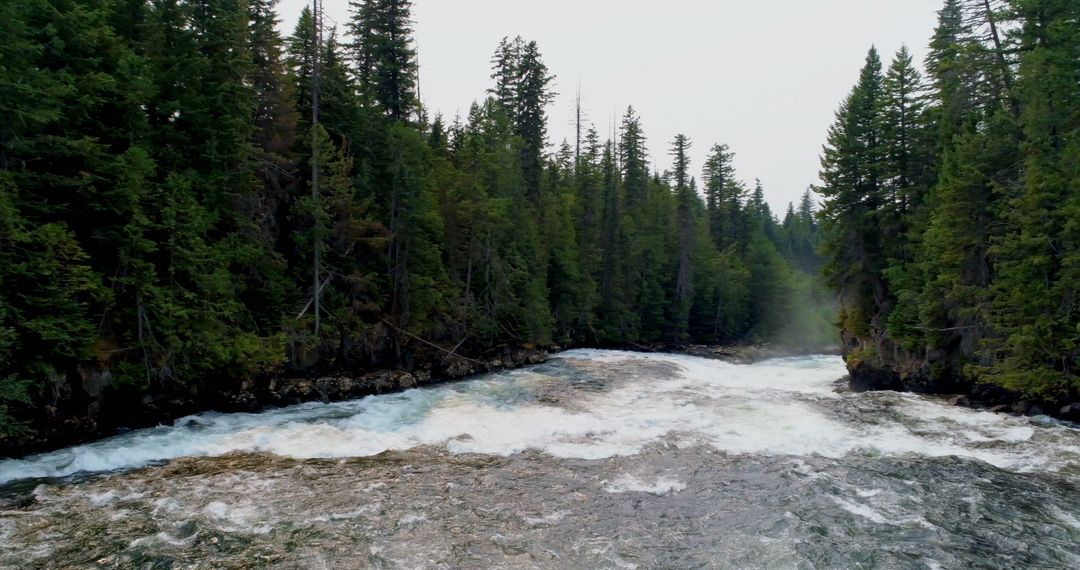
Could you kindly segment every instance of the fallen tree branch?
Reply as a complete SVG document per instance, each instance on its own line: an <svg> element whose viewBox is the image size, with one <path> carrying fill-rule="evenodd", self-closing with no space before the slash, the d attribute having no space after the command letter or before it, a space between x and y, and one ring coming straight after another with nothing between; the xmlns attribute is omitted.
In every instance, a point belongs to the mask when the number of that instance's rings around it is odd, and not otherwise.
<svg viewBox="0 0 1080 570"><path fill-rule="evenodd" d="M969 326L956 327L948 328L938 328L916 327L916 330L919 330L927 332L953 332L957 331L974 329L980 327L977 325L971 325Z"/></svg>
<svg viewBox="0 0 1080 570"><path fill-rule="evenodd" d="M456 354L456 353L439 346L395 325L381 316L380 319L383 323L404 334L422 343L447 354L447 359L451 356L459 358L478 364L482 366L486 366L486 363L471 358ZM456 346L454 350L458 349Z"/></svg>
<svg viewBox="0 0 1080 570"><path fill-rule="evenodd" d="M454 348L450 350L446 357L444 355L443 362L445 363L447 359L451 356L457 356L457 351L469 337L471 335L471 331L467 331L467 332L457 344Z"/></svg>

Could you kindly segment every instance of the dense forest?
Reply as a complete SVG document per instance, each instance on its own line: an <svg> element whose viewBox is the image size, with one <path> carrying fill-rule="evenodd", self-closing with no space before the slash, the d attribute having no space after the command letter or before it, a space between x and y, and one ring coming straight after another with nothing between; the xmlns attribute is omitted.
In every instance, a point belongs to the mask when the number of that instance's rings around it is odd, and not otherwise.
<svg viewBox="0 0 1080 570"><path fill-rule="evenodd" d="M479 355L498 346L630 346L634 344L771 340L820 344L832 338L830 296L817 280L820 232L810 191L779 219L768 207L761 184L747 185L736 176L731 149L717 144L695 178L686 136L657 146L669 149L670 170L653 171L644 121L630 108L609 136L580 123L573 140L550 146L546 113L556 86L536 43L511 37L493 48L491 89L462 118L433 115L419 102L409 0L358 0L343 31L326 27L307 9L289 37L279 33L274 0L9 0L0 4L0 371L0 439L10 448L50 426L93 413L101 392L134 407L159 395L204 393L219 385L279 376L422 366L421 351ZM1056 93L1038 91L1059 54L1049 52L1025 63L1039 73L998 89L1013 68L960 68L958 99L934 108L958 135L949 144L913 118L912 158L901 174L881 172L871 192L904 199L904 210L887 220L860 199L847 208L846 192L871 193L830 169L828 222L834 233L845 223L862 236L888 222L914 243L927 215L922 194L943 169L955 202L937 231L1004 250L989 234L999 226L967 218L967 209L991 205L964 203L966 194L980 189L962 158L983 162L1018 150L1019 136L1046 133L1028 163L1043 173L1017 200L1016 223L1046 214L1041 195L1058 191L1076 141L1065 137L1070 118L1049 112ZM879 286L882 300L899 298L902 284L922 282L925 249L898 242L895 249L874 249L866 266L832 265L834 280ZM872 123L908 75L882 82L872 65L846 112L858 129ZM983 61L959 35L940 50L941 66ZM1028 120L999 103L1007 97L1036 97L1049 114ZM1016 255L1040 248L1055 263L1066 242L1040 241L1042 233L1012 244ZM1049 356L1058 345L1041 346L998 374L1033 362L1067 375ZM1067 241L1068 217L1051 211L1054 221L1034 229ZM1060 301L1071 283L1065 273L1054 273L1054 290L1032 304ZM1042 279L1024 266L1001 264L1002 279ZM833 135L836 170L849 153L843 124ZM1014 37L1022 46L1041 45L1042 23ZM847 297L866 309L848 320L872 318L860 284ZM856 169L881 158L877 146L853 157ZM909 332L914 317L899 311L888 322ZM1031 342L1007 336L996 351ZM829 251L840 254L846 242L833 240Z"/></svg>
<svg viewBox="0 0 1080 570"><path fill-rule="evenodd" d="M1073 0L946 0L921 74L907 50L901 50L885 70L877 52L871 49L857 84L839 109L823 158L822 183L825 274L841 295L841 323L850 370L871 385L943 392L1002 388L1020 397L1058 404L1072 402L1080 395L1080 2Z"/></svg>

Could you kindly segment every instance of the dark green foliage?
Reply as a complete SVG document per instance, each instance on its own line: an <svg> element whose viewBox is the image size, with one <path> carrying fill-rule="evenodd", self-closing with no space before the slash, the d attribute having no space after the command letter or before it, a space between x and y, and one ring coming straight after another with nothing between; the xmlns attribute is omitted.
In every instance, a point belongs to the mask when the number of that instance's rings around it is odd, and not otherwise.
<svg viewBox="0 0 1080 570"><path fill-rule="evenodd" d="M628 207L635 210L640 210L646 202L648 194L648 156L646 148L646 141L640 120L634 109L629 107L623 119L619 142L619 161L622 165L624 182L626 189L626 199Z"/></svg>
<svg viewBox="0 0 1080 570"><path fill-rule="evenodd" d="M1006 229L991 248L996 264L988 319L995 334L983 345L989 364L979 369L984 379L1031 394L1054 397L1080 392L1080 302L1078 291L1080 260L1080 165L1080 29L1080 8L1074 1L1017 1L1015 7L1024 24L1015 38L1022 52L1015 97L1022 103L1021 125L1024 141L1021 145L1024 164L1021 186L1003 196Z"/></svg>
<svg viewBox="0 0 1080 570"><path fill-rule="evenodd" d="M935 380L979 379L1035 397L1063 400L1080 395L1078 376L1077 239L1078 200L1077 167L1080 126L1080 7L1068 0L946 0L930 48L927 69L932 82L927 97L906 50L900 51L882 82L875 78L871 64L838 115L823 162L824 223L831 281L843 297L842 328L862 349L882 355L890 343L926 362Z"/></svg>
<svg viewBox="0 0 1080 570"><path fill-rule="evenodd" d="M492 59L493 69L492 77L496 82L495 88L490 91L514 126L514 132L521 140L521 162L530 199L537 205L540 201L541 181L544 164L544 150L547 144L547 127L546 108L556 96L549 88L554 78L542 60L537 43L517 37L513 40L504 38Z"/></svg>
<svg viewBox="0 0 1080 570"><path fill-rule="evenodd" d="M361 87L382 109L386 116L396 121L410 120L418 108L416 96L417 69L416 54L412 44L411 0L363 0L359 2L349 2L353 12L348 28L353 40L352 49L357 75Z"/></svg>
<svg viewBox="0 0 1080 570"><path fill-rule="evenodd" d="M711 235L718 248L723 251L735 246L738 242L738 237L745 232L745 220L741 209L746 193L745 189L736 178L733 163L734 156L727 145L715 145L706 161L703 172L704 187Z"/></svg>
<svg viewBox="0 0 1080 570"><path fill-rule="evenodd" d="M100 2L96 0L13 0L0 7L0 241L0 434L5 443L90 411L81 387L89 376L112 378L107 389L131 402L209 402L214 393L276 373L306 374L431 363L431 350L476 354L502 346L725 342L755 338L816 343L824 318L805 307L827 305L807 274L820 264L812 249L819 239L809 198L780 225L768 208L760 184L751 196L735 175L727 146L717 146L705 167L703 200L691 170L686 137L675 140L671 174L651 173L642 120L629 108L615 140L602 141L595 128L586 129L579 152L566 143L549 154L546 113L553 80L534 41L504 39L493 60L495 88L463 121L428 123L417 102L409 1L369 0L354 3L347 47L327 28L317 54L315 17L306 7L288 40L277 34L273 0L172 0ZM312 124L314 62L319 61L320 122ZM317 256L321 283L313 283Z"/></svg>
<svg viewBox="0 0 1080 570"><path fill-rule="evenodd" d="M781 239L778 247L785 258L789 260L795 268L809 275L816 275L820 269L821 261L816 252L820 245L821 239L821 232L816 218L817 208L814 202L812 191L808 189L803 195L796 209L795 204L790 204L781 225L780 230Z"/></svg>
<svg viewBox="0 0 1080 570"><path fill-rule="evenodd" d="M688 154L691 144L687 136L679 134L672 143L671 154L674 158L673 171L673 178L675 197L677 204L678 259L672 311L673 333L678 338L685 337L689 328L689 318L694 296L694 267L695 239L697 235L696 226L700 218L695 210L700 200L696 191L696 183L688 178L690 165Z"/></svg>

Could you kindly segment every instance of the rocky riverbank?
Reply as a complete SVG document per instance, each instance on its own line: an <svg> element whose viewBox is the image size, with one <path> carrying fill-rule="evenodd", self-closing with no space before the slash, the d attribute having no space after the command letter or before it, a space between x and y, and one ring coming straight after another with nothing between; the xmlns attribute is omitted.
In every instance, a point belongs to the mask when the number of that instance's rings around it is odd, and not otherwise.
<svg viewBox="0 0 1080 570"><path fill-rule="evenodd" d="M315 401L332 402L388 393L481 374L541 363L547 360L549 351L541 348L504 346L475 357L432 351L411 354L411 365L384 369L345 371L325 376L308 376L269 375L237 381L222 379L160 390L135 397L122 386L113 385L108 372L82 371L55 379L57 398L41 408L41 415L31 424L32 431L18 438L0 439L0 457L18 457L79 444L139 428L171 423L180 418L204 411L237 412L252 412Z"/></svg>
<svg viewBox="0 0 1080 570"><path fill-rule="evenodd" d="M844 350L852 388L857 391L876 391L887 390L947 396L953 405L988 410L993 412L1027 416L1045 415L1080 424L1080 403L1074 395L1055 398L1035 398L990 384L976 382L964 374L960 363L947 360L947 354L920 355L899 350L877 351L873 358L866 358L867 350Z"/></svg>
<svg viewBox="0 0 1080 570"><path fill-rule="evenodd" d="M409 366L343 371L325 375L293 376L282 374L250 378L240 381L221 378L135 396L112 384L109 374L98 371L81 371L56 380L58 398L44 407L32 433L19 439L0 440L0 457L17 457L79 444L139 428L171 423L180 418L205 411L252 412L315 401L332 402L400 391L444 381L456 380L479 374L522 367L543 362L561 347L540 348L504 346L475 357L470 357L433 350L419 351L411 355ZM768 359L809 354L838 353L835 347L792 347L764 344L725 345L721 346L658 343L649 345L627 344L616 348L632 351L675 353L746 364Z"/></svg>

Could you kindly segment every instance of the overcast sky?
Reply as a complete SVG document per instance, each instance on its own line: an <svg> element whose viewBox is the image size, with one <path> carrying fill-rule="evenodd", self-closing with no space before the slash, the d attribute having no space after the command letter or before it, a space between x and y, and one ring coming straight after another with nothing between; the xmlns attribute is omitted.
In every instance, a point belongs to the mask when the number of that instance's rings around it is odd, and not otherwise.
<svg viewBox="0 0 1080 570"><path fill-rule="evenodd" d="M489 58L502 37L519 35L538 42L547 65L555 75L559 96L550 109L549 138L553 145L572 137L573 102L579 81L588 117L602 133L632 104L641 116L654 163L660 171L669 168L668 145L678 132L691 137L695 174L713 143L727 143L736 154L737 174L749 183L759 177L777 214L817 180L820 150L837 106L854 83L868 48L876 44L885 62L905 43L921 63L942 0L414 0L413 16L420 55L422 97L430 112L466 116L470 104L490 86ZM290 33L305 0L281 0L279 7L283 30ZM326 0L325 21L343 27L348 17L348 0Z"/></svg>

